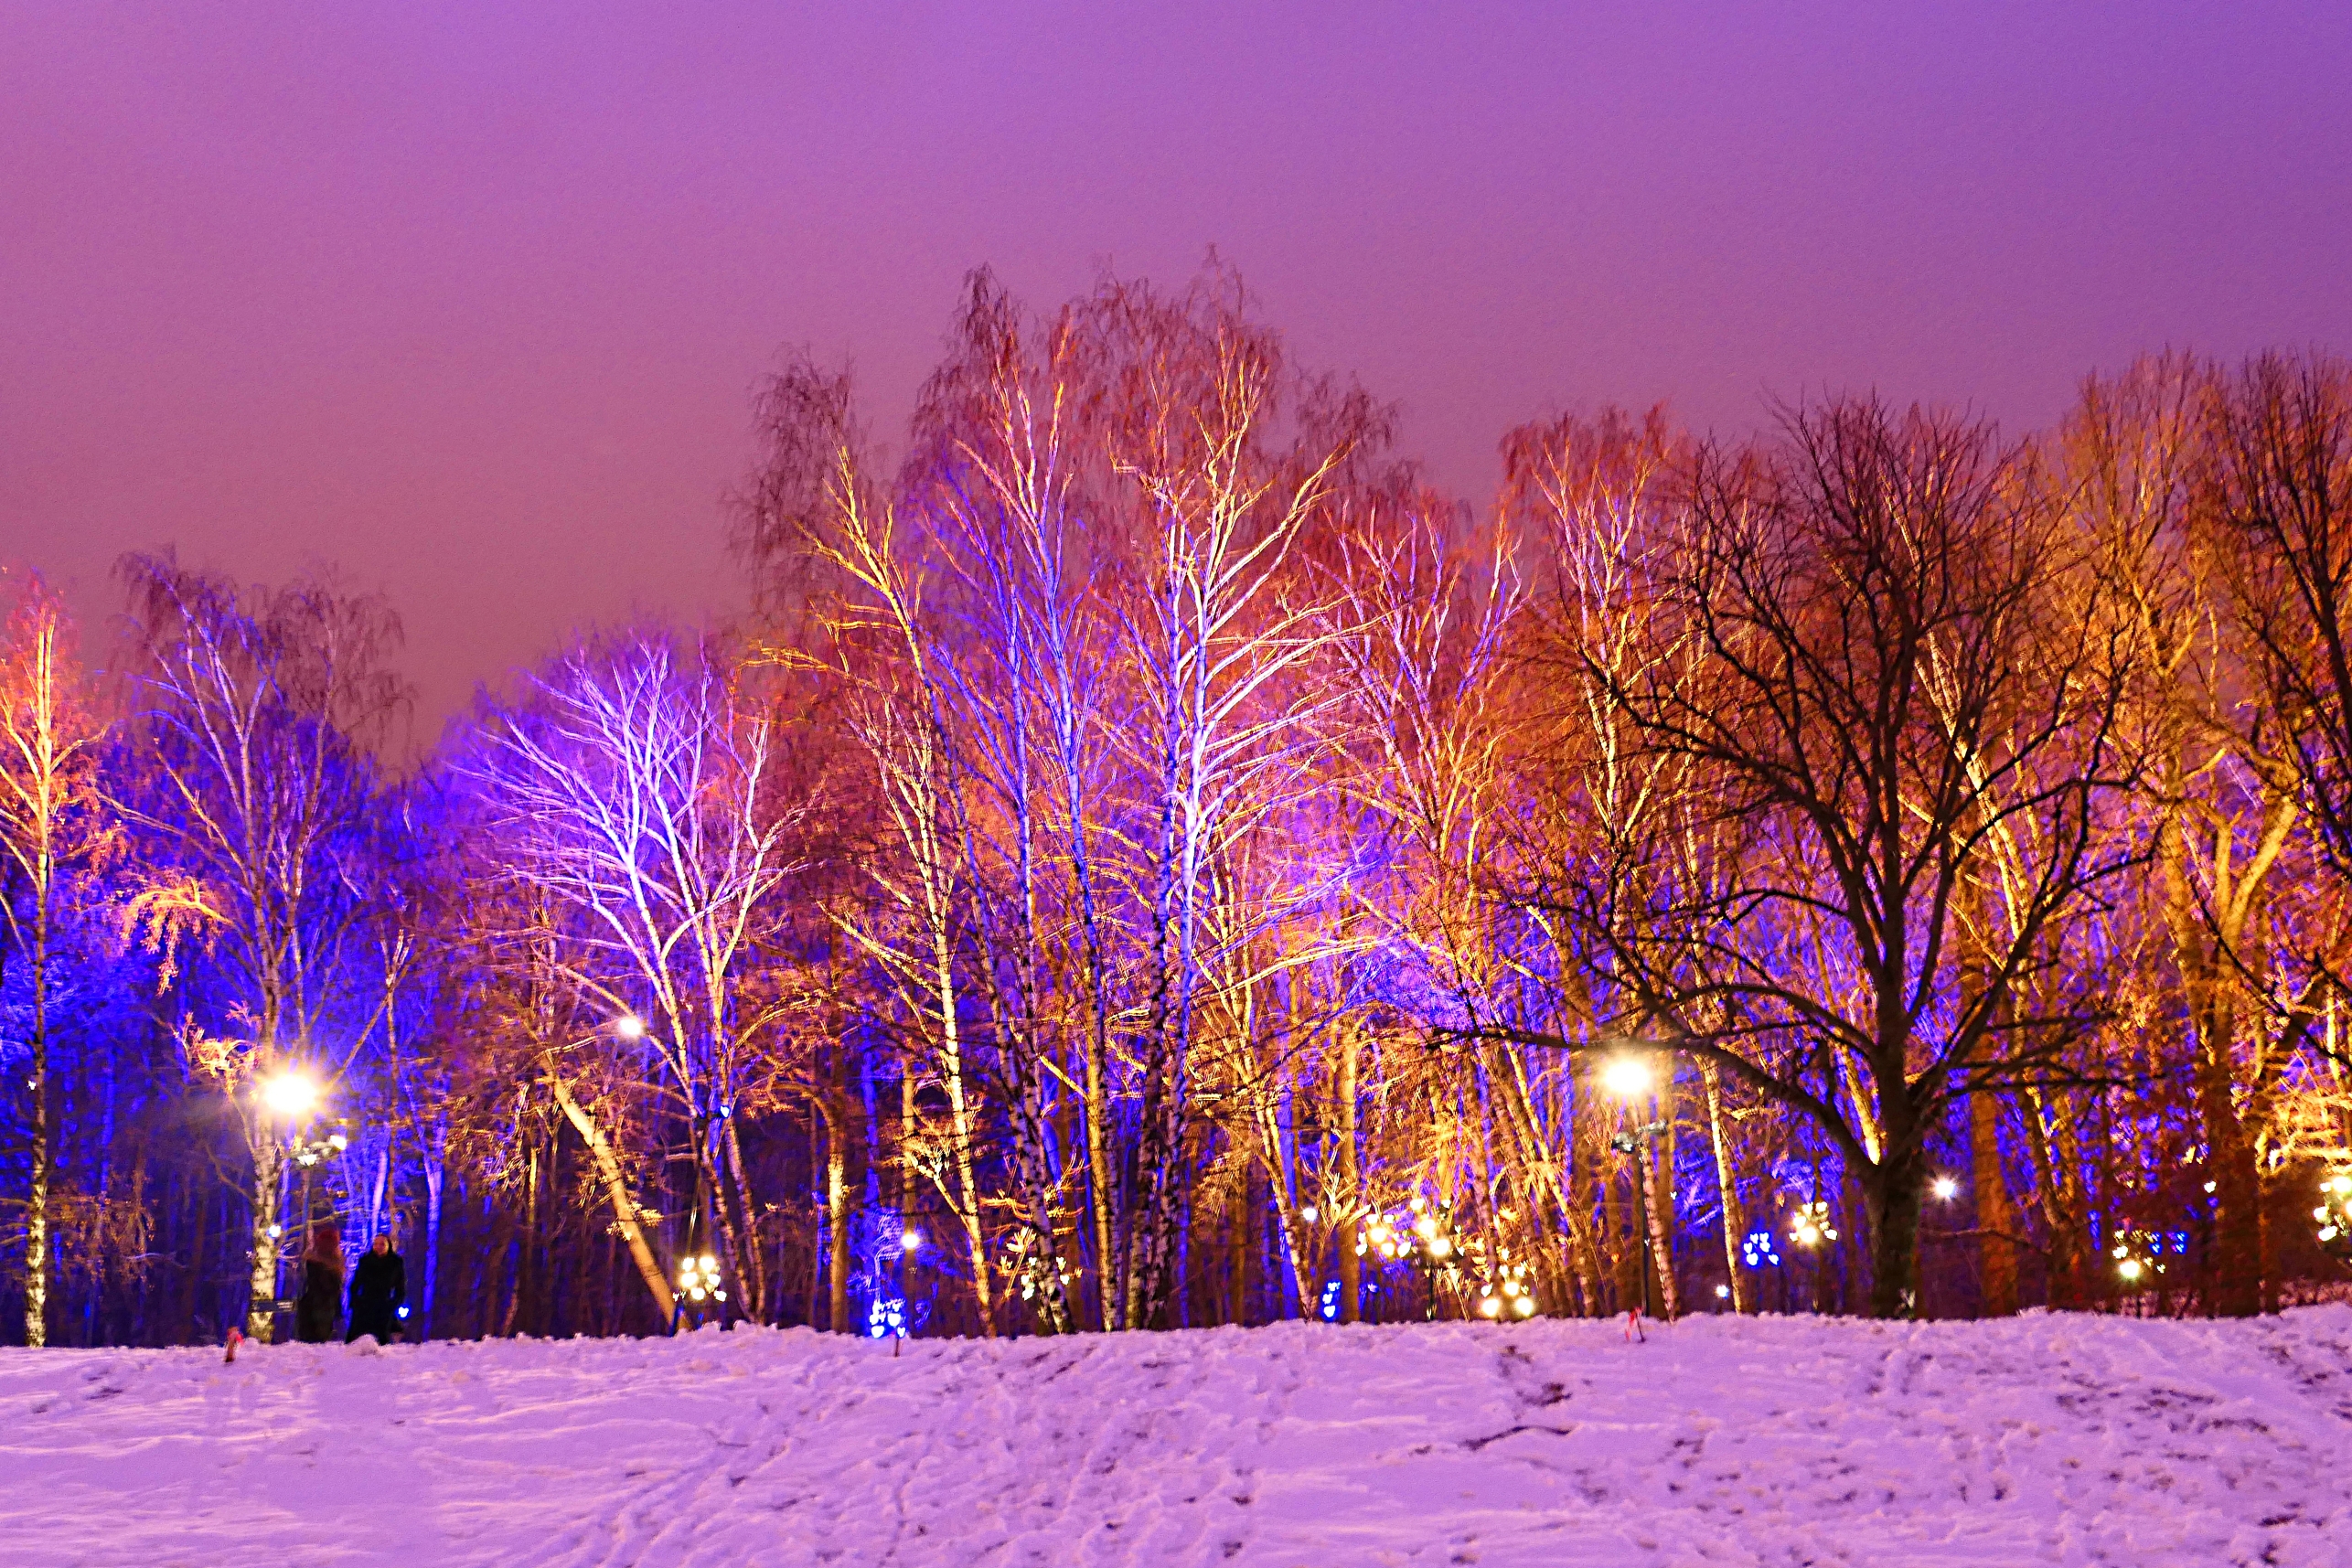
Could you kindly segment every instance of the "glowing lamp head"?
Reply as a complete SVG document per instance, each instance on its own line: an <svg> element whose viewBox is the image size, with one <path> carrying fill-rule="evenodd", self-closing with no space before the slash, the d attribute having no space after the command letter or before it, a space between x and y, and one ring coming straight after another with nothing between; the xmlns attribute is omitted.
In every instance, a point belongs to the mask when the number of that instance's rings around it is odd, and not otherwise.
<svg viewBox="0 0 2352 1568"><path fill-rule="evenodd" d="M289 1069L272 1077L262 1087L262 1103L273 1115L297 1120L310 1114L318 1103L317 1084L306 1072Z"/></svg>
<svg viewBox="0 0 2352 1568"><path fill-rule="evenodd" d="M646 1027L642 1019L634 1013L625 1013L615 1020L613 1026L615 1033L623 1040L633 1041L643 1038L646 1032Z"/></svg>
<svg viewBox="0 0 2352 1568"><path fill-rule="evenodd" d="M925 1240L924 1232L916 1228L909 1227L902 1234L902 1247L904 1252L911 1253L918 1251L925 1245Z"/></svg>
<svg viewBox="0 0 2352 1568"><path fill-rule="evenodd" d="M1652 1093L1654 1083L1654 1072L1645 1058L1631 1054L1620 1054L1609 1060L1601 1069L1600 1083L1605 1091L1615 1097L1627 1100L1637 1099Z"/></svg>
<svg viewBox="0 0 2352 1568"><path fill-rule="evenodd" d="M1938 1200L1949 1201L1957 1195L1959 1185L1956 1179L1949 1176L1940 1176L1934 1179L1931 1188L1933 1194Z"/></svg>
<svg viewBox="0 0 2352 1568"><path fill-rule="evenodd" d="M2144 1272L2144 1264L2137 1258L2126 1258L2119 1264L2119 1273L2125 1281L2137 1281Z"/></svg>
<svg viewBox="0 0 2352 1568"><path fill-rule="evenodd" d="M1500 1299L1491 1295L1481 1298L1479 1309L1482 1316L1492 1317L1498 1317L1501 1311L1502 1306Z"/></svg>

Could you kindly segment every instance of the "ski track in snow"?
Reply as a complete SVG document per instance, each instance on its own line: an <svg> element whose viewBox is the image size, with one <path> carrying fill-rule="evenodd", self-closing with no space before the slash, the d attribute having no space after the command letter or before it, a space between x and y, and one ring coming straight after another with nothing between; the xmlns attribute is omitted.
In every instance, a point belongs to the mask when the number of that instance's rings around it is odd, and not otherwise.
<svg viewBox="0 0 2352 1568"><path fill-rule="evenodd" d="M707 1331L680 1339L250 1348L230 1367L216 1350L0 1351L0 1561L32 1565L486 1564L527 1568L641 1564L1259 1564L1919 1565L2352 1565L2352 1306L2228 1325L2045 1314L1980 1325L1695 1317L1629 1345L1614 1325L1561 1321L1341 1328L1322 1325L997 1342L912 1340L894 1360L886 1346L797 1331Z"/></svg>

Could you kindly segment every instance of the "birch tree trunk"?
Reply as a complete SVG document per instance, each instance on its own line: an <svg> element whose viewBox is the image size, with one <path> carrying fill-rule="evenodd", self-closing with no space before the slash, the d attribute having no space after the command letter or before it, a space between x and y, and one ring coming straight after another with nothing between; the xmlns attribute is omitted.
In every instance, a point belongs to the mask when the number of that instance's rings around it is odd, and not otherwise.
<svg viewBox="0 0 2352 1568"><path fill-rule="evenodd" d="M616 1155L600 1125L572 1092L571 1086L559 1072L548 1076L557 1104L585 1144L599 1181L604 1189L615 1217L615 1224L648 1292L658 1319L667 1326L676 1307L672 1289L644 1233L637 1208Z"/></svg>
<svg viewBox="0 0 2352 1568"><path fill-rule="evenodd" d="M1730 1143L1725 1128L1719 1069L1710 1061L1701 1066L1710 1135L1717 1176L1726 1257L1734 1313L1746 1314L1755 1309L1747 1279L1742 1271L1742 1252L1748 1223L1739 1198Z"/></svg>

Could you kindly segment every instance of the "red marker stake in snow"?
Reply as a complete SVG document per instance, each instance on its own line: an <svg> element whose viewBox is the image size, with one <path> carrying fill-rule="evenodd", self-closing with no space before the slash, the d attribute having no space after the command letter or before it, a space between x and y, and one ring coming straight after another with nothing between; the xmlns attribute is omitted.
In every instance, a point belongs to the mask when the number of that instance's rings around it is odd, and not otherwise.
<svg viewBox="0 0 2352 1568"><path fill-rule="evenodd" d="M232 1327L229 1331L225 1341L226 1350L224 1364L234 1364L238 1349L244 1338L241 1329Z"/></svg>
<svg viewBox="0 0 2352 1568"><path fill-rule="evenodd" d="M1624 1337L1630 1341L1646 1343L1646 1336L1641 1324L1641 1313L1638 1308L1629 1309L1625 1315L1626 1321Z"/></svg>

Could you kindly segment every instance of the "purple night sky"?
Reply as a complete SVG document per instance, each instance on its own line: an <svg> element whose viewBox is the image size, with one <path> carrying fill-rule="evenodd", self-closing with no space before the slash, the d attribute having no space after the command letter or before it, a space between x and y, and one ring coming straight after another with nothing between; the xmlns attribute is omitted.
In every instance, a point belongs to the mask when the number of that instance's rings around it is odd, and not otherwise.
<svg viewBox="0 0 2352 1568"><path fill-rule="evenodd" d="M855 359L879 428L892 430L935 353L966 269L986 261L1038 304L1081 291L1101 263L1180 283L1213 243L1239 266L1303 357L1404 401L1406 440L1449 485L1482 496L1504 429L1557 408L1669 399L1684 420L1726 430L1756 421L1766 396L1834 385L1975 405L2022 429L2055 415L2083 372L2169 343L2230 357L2264 345L2352 347L2352 8L2332 4L1508 5L146 5L0 4L0 555L47 570L90 615L115 608L106 569L121 550L176 541L185 558L265 579L327 560L404 613L426 737L475 683L539 654L568 626L642 610L701 617L733 603L718 499L748 462L748 389L784 343Z"/></svg>

